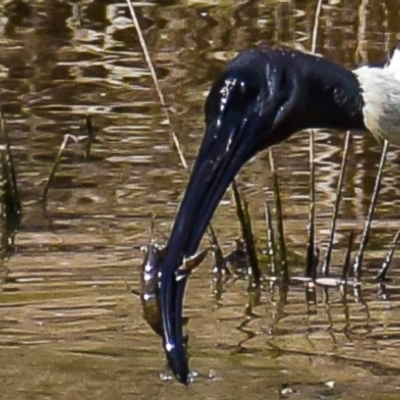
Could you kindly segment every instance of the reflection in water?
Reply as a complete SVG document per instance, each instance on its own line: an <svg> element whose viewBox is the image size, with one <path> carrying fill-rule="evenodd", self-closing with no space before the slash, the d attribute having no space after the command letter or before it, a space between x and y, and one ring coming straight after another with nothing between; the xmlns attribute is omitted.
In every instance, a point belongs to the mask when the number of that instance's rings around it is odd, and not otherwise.
<svg viewBox="0 0 400 400"><path fill-rule="evenodd" d="M0 3L0 97L13 146L24 212L21 228L15 238L16 251L0 269L0 346L2 397L15 399L38 398L185 398L276 398L278 392L303 398L397 398L399 323L398 261L391 268L384 289L373 278L398 227L400 181L397 172L400 152L391 145L360 289L315 289L315 303L307 303L304 286L264 288L260 294L248 293L246 280L229 281L218 299L213 299L210 259L190 279L187 300L191 359L199 375L190 389L159 381L158 374L164 368L160 342L141 318L140 299L131 295L127 286L139 291L141 255L133 246L148 243L151 214L156 215L157 234L164 243L187 178L169 141L169 134L126 5L109 1L12 0ZM203 131L202 107L205 94L224 61L240 50L261 42L309 49L316 1L254 1L234 2L180 1L141 2L136 9L187 159L193 160ZM317 51L349 67L365 61L383 62L400 26L397 0L328 1L322 11ZM308 200L308 134L304 132L274 150L281 187L291 274L304 270ZM361 232L370 200L381 148L372 137L355 134L350 147L331 273L339 276L350 229ZM344 135L321 131L316 135L317 239L325 251ZM267 154L262 154L241 172L240 183L255 219L254 228L260 249L265 247L264 204L273 200ZM86 159L83 143L71 144L66 150L44 212L38 200L64 134L86 135L85 115L91 115L98 142L92 145L92 158ZM213 223L226 253L233 250L239 232L233 203L228 195L220 206Z"/></svg>

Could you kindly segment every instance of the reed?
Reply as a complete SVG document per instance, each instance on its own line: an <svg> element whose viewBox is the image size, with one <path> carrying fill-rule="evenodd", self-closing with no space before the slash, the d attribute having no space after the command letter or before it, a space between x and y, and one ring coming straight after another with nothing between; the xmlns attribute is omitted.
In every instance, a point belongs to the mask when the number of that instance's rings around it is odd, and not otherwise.
<svg viewBox="0 0 400 400"><path fill-rule="evenodd" d="M261 275L255 243L252 229L251 220L248 208L248 203L244 200L243 202L240 195L239 190L237 186L236 181L233 181L232 186L236 207L237 216L239 220L244 241L248 257L248 259L255 285L259 285L261 280Z"/></svg>
<svg viewBox="0 0 400 400"><path fill-rule="evenodd" d="M275 163L272 148L269 151L269 159L270 167L272 178L272 186L274 195L276 215L277 224L278 242L279 255L280 259L279 272L283 281L288 282L289 280L289 275L287 257L283 220L282 205L280 192L279 183L277 172L275 168Z"/></svg>
<svg viewBox="0 0 400 400"><path fill-rule="evenodd" d="M139 41L147 64L152 77L153 82L165 117L170 127L172 139L181 162L182 166L188 171L188 166L185 158L181 149L180 143L178 138L175 132L163 94L150 56L140 25L136 15L135 9L131 1L132 0L126 0L131 16L133 22L138 35Z"/></svg>
<svg viewBox="0 0 400 400"><path fill-rule="evenodd" d="M368 213L367 218L362 235L360 244L358 252L353 265L354 276L356 280L360 281L362 264L364 256L365 250L369 241L370 230L380 190L384 167L387 155L389 142L386 139L384 142L379 165L378 173L376 177L374 188Z"/></svg>
<svg viewBox="0 0 400 400"><path fill-rule="evenodd" d="M322 272L324 276L328 276L329 272L332 254L333 248L334 239L339 211L339 207L341 199L341 195L347 162L347 159L350 141L351 136L350 131L346 132L342 161L338 181L336 192L336 197L332 213L332 218L328 244L327 251L324 263L322 268Z"/></svg>
<svg viewBox="0 0 400 400"><path fill-rule="evenodd" d="M389 247L389 248L382 265L375 279L380 280L378 281L383 281L387 280L386 276L392 261L396 248L400 235L400 229L395 235L392 242Z"/></svg>
<svg viewBox="0 0 400 400"><path fill-rule="evenodd" d="M310 277L315 281L318 263L315 263L316 248L315 227L315 167L314 163L315 153L315 134L314 130L310 130L309 135L309 155L310 177L310 199L309 212L308 235L308 240L306 254L306 265L305 276ZM318 30L320 17L322 9L322 0L319 0L316 8L313 31L312 35L311 52L315 53L317 45Z"/></svg>
<svg viewBox="0 0 400 400"><path fill-rule="evenodd" d="M164 96L151 58L148 49L146 42L144 38L143 33L136 15L135 9L131 0L126 0L127 5L129 9L133 23L137 32L141 48L146 62L151 75L156 92L165 118L169 125L172 139L175 148L178 154L181 164L185 170L189 173L189 168L181 147L180 142L174 128ZM212 236L216 237L212 227L211 223L210 223L206 233L211 237L211 243L213 240Z"/></svg>
<svg viewBox="0 0 400 400"><path fill-rule="evenodd" d="M351 231L349 237L347 249L345 258L342 271L342 276L341 278L342 284L347 284L347 281L350 268L351 258L351 254L353 245L354 237L354 233L355 232Z"/></svg>
<svg viewBox="0 0 400 400"><path fill-rule="evenodd" d="M5 154L2 158L2 162L3 188L2 186L3 194L3 203L5 216L22 214L22 209L18 187L16 171L14 159L11 147L10 139L6 123L2 109L1 108L0 117L0 127L3 138L5 150Z"/></svg>
<svg viewBox="0 0 400 400"><path fill-rule="evenodd" d="M0 126L4 147L1 151L1 194L0 198L1 204L1 258L3 259L14 250L14 241L15 235L20 226L22 215L22 207L18 187L18 182L11 144L5 119L3 114L3 110L1 108L0 117Z"/></svg>
<svg viewBox="0 0 400 400"><path fill-rule="evenodd" d="M312 278L314 281L316 277L315 256L315 169L314 164L315 142L315 135L313 129L310 132L309 158L310 174L310 197L309 212L308 235L307 251L306 260L306 265L305 276Z"/></svg>
<svg viewBox="0 0 400 400"><path fill-rule="evenodd" d="M276 267L276 247L274 227L273 228L271 213L270 208L268 202L266 202L265 207L265 216L267 235L267 240L266 253L268 254L270 262L270 267L271 275L276 275L277 268Z"/></svg>
<svg viewBox="0 0 400 400"><path fill-rule="evenodd" d="M70 140L74 141L76 144L77 140L78 139L74 136L69 134L65 134L64 137L54 161L50 171L49 176L43 189L41 197L44 204L48 203L47 202L48 192L52 184L59 166L61 162L63 153L67 145Z"/></svg>

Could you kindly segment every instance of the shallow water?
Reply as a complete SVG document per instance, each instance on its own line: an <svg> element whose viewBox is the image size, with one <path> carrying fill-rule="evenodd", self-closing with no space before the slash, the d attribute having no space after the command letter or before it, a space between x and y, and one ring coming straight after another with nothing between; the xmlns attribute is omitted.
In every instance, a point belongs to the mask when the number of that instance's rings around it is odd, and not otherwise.
<svg viewBox="0 0 400 400"><path fill-rule="evenodd" d="M155 214L155 236L165 242L187 177L170 142L170 129L166 124L125 3L108 1L8 1L0 3L0 97L13 146L24 212L22 226L15 239L15 250L0 269L0 399L126 399L130 398L253 399L299 398L304 399L397 399L399 395L400 291L399 261L392 266L386 296L380 295L373 277L398 226L400 182L398 178L399 147L391 146L365 265L361 294L349 289L345 297L336 289L316 291L317 304L307 304L304 286L292 286L287 293L263 289L261 303L249 311L246 280L230 281L218 301L213 292L210 257L190 279L185 312L191 319L189 324L191 365L200 374L189 388L159 379L165 368L160 343L141 317L139 298L130 292L139 290L139 270L143 255L136 248L150 240L151 214ZM190 164L194 158L203 130L202 106L208 87L222 66L237 51L261 42L309 49L316 1L160 1L136 3L138 15L175 126ZM323 8L316 51L349 67L368 61L384 61L389 48L394 45L400 20L397 1L330 1ZM308 133L300 133L275 151L283 195L286 233L291 259L291 272L300 274L304 267L308 205ZM353 135L334 256L335 265L341 265L349 230L362 231L379 159L380 147L370 135ZM318 242L325 249L344 138L340 132L318 132L316 145ZM262 154L242 171L238 182L250 203L259 247L265 246L264 203L273 200L267 154ZM38 201L64 133L85 136L85 114L91 114L97 138L90 160L84 158L85 142L69 144L50 192L46 211ZM239 231L233 203L227 195L213 221L226 253L231 250ZM341 274L339 266L331 272Z"/></svg>

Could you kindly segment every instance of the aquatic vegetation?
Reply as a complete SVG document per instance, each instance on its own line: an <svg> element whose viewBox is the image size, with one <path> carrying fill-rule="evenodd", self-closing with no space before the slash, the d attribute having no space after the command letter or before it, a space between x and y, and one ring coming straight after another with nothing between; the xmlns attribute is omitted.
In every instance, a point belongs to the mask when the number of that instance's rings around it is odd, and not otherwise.
<svg viewBox="0 0 400 400"><path fill-rule="evenodd" d="M386 140L384 140L383 149L382 148L381 158L377 175L375 182L374 188L368 213L360 244L359 250L354 262L353 268L354 270L354 275L357 280L360 280L361 276L361 271L362 263L366 247L368 243L370 230L378 198L382 180L383 170L385 163L388 150L389 142Z"/></svg>
<svg viewBox="0 0 400 400"><path fill-rule="evenodd" d="M236 241L236 249L225 256L212 227L209 228L210 247L183 261L176 273L177 281L183 280L183 292L191 272L201 264L211 249L214 259L214 290L217 301L221 298L226 280L234 275L240 278L249 274L252 280L248 288L249 301L245 308L245 313L250 319L258 317L253 314L253 308L260 303L263 287L267 284L270 291L278 286L284 299L290 285L304 285L306 304L317 304L316 287L320 286L326 289L334 287L343 288L350 286L355 288L357 296L361 296L360 288L361 282L361 263L352 280L349 276L354 239L354 232L350 230L341 276L330 276L329 268L333 247L336 224L337 220L350 137L346 135L344 145L343 156L332 214L332 221L324 263L320 264L320 252L314 235L310 234L307 240L304 262L304 276L290 276L287 260L283 263L282 247L286 253L286 242L277 241L272 214L268 203L266 203L265 214L267 236L266 253L269 257L269 267L267 275L263 274L258 264L258 254L252 229L251 216L249 212L247 202L241 199L237 184L233 185L237 216L243 238ZM165 248L153 242L149 245L142 248L145 254L141 270L141 290L140 297L144 319L157 335L162 336L163 330L160 306L160 277ZM377 201L384 163L381 161L370 207L361 240L361 260L364 258L369 236L373 214ZM284 219L277 173L272 162L271 175L275 201L275 224L280 232L284 232ZM396 245L400 236L400 230L395 236L376 279L380 284L380 293L385 293L386 288L383 282L387 279L387 273L394 256ZM309 231L315 226L315 214L310 212ZM313 179L310 179L310 198L315 198ZM250 320L246 320L238 329L246 333L245 327ZM257 260L257 264L252 265L249 249ZM309 252L310 248L314 249L311 261ZM188 322L188 318L183 318L183 325ZM276 258L280 259L280 264L276 265ZM321 274L317 273L321 266Z"/></svg>
<svg viewBox="0 0 400 400"><path fill-rule="evenodd" d="M329 275L329 271L331 260L337 219L338 218L339 208L346 166L349 147L351 135L349 130L346 133L343 154L338 181L335 201L332 213L332 219L330 231L329 235L329 239L327 251L324 263L322 267L322 272L325 276Z"/></svg>
<svg viewBox="0 0 400 400"><path fill-rule="evenodd" d="M42 192L42 199L45 205L46 201L47 203L47 198L48 192L52 184L59 166L61 162L63 153L70 139L76 142L79 140L74 136L69 134L65 134L64 137L54 161L47 180Z"/></svg>
<svg viewBox="0 0 400 400"><path fill-rule="evenodd" d="M277 248L274 252L279 256L278 272L281 276L284 281L287 282L289 277L285 236L283 221L282 205L281 198L279 183L277 172L275 168L275 162L272 147L269 151L269 160L271 173L272 183L272 189L274 194L275 206L276 217L277 223L277 239L274 240L274 243L277 243Z"/></svg>
<svg viewBox="0 0 400 400"><path fill-rule="evenodd" d="M241 199L237 185L235 180L232 185L233 192L236 205L237 216L240 223L242 234L248 259L249 268L251 269L251 275L254 281L254 285L259 285L261 278L261 273L259 265L255 242L253 233L250 214L248 209L248 205L247 201Z"/></svg>
<svg viewBox="0 0 400 400"><path fill-rule="evenodd" d="M1 242L2 246L1 247L2 258L12 251L14 246L14 238L16 233L19 228L22 216L22 209L18 186L18 182L13 154L12 153L10 139L2 110L1 112L0 121L2 138L4 145L4 150L1 151L1 215L2 219Z"/></svg>
<svg viewBox="0 0 400 400"><path fill-rule="evenodd" d="M1 161L1 195L2 237L1 241L2 245L2 252L3 256L13 250L15 235L20 226L22 215L22 204L19 192L17 175L14 158L12 151L10 137L2 109L0 115L0 128L1 140L5 145L0 151ZM52 187L55 177L62 159L63 153L70 140L76 143L82 139L69 134L64 135L64 136L44 187L40 198L38 202L42 201L45 208L49 190ZM93 131L91 116L87 116L85 120L87 132L87 135L82 138L87 139L85 155L88 159L90 155L91 146L95 138Z"/></svg>

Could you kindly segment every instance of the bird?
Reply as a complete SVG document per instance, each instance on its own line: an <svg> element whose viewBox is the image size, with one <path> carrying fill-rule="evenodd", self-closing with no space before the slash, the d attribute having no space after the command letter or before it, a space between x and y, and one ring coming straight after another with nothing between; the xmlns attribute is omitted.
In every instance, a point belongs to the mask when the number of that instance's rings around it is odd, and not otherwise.
<svg viewBox="0 0 400 400"><path fill-rule="evenodd" d="M351 70L321 56L284 47L273 47L262 45L242 51L225 66L212 85L205 102L205 132L182 200L175 218L162 261L160 283L160 300L163 335L163 346L171 369L177 380L186 385L191 382L191 376L182 338L182 311L184 287L188 278L177 272L187 258L195 254L204 233L221 199L232 181L244 165L258 153L286 140L297 132L307 129L353 130L372 133L377 139L400 144L400 45L396 44L388 61L380 65L367 65Z"/></svg>

